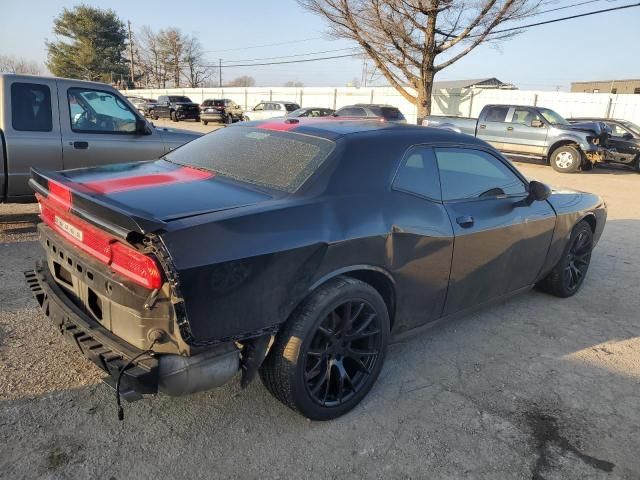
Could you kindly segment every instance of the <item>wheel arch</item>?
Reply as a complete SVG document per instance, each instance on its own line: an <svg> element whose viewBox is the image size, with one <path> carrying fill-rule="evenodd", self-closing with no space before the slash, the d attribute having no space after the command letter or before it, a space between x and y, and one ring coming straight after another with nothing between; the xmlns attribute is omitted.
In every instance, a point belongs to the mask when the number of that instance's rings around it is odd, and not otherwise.
<svg viewBox="0 0 640 480"><path fill-rule="evenodd" d="M584 155L584 153L581 148L579 143L576 139L568 138L564 138L559 140L558 140L550 146L547 153L546 158L547 163L550 163L551 157L554 151L561 147L566 146L574 146L580 153Z"/></svg>
<svg viewBox="0 0 640 480"><path fill-rule="evenodd" d="M371 265L354 265L335 270L323 276L309 287L308 294L310 294L323 284L332 279L339 276L345 276L357 279L371 285L382 297L388 310L390 326L391 331L394 325L396 306L396 285L393 276L386 270L380 267Z"/></svg>
<svg viewBox="0 0 640 480"><path fill-rule="evenodd" d="M595 214L591 212L589 212L579 220L582 221L586 221L590 226L593 234L596 230L597 220ZM581 222L577 222L576 225L579 223Z"/></svg>

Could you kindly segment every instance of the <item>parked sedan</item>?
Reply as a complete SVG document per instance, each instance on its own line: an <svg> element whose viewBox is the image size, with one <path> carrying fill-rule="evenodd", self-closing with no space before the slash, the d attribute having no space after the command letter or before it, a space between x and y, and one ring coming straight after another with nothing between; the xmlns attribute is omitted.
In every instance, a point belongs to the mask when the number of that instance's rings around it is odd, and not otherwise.
<svg viewBox="0 0 640 480"><path fill-rule="evenodd" d="M337 110L334 115L338 117L369 119L399 123L406 123L406 120L404 116L398 108L390 105L378 104L357 104L343 107Z"/></svg>
<svg viewBox="0 0 640 480"><path fill-rule="evenodd" d="M605 227L606 207L597 195L565 190L552 192L545 184L528 180L496 150L476 138L444 130L379 122L276 119L264 122L240 123L199 138L155 161L57 173L34 171L31 184L38 194L43 222L38 227L45 259L26 277L45 314L86 356L110 374L118 392L131 401L145 393L188 394L222 385L240 372L243 387L258 373L269 391L284 404L311 419L328 420L352 410L372 388L382 368L389 340L413 336L422 327L535 286L561 298L574 295L584 282L593 250Z"/></svg>
<svg viewBox="0 0 640 480"><path fill-rule="evenodd" d="M587 122L596 122L605 124L611 132L608 141L609 147L609 161L625 164L636 169L640 173L640 126L628 120L591 117L587 118L573 118L568 120L571 124Z"/></svg>
<svg viewBox="0 0 640 480"><path fill-rule="evenodd" d="M305 108L300 108L291 112L287 113L287 117L293 118L312 117L314 118L319 117L324 117L333 115L336 112L332 109L319 107L303 107Z"/></svg>
<svg viewBox="0 0 640 480"><path fill-rule="evenodd" d="M200 106L200 117L203 124L207 125L210 121L230 124L236 121L241 121L243 118L243 108L231 99L206 99Z"/></svg>

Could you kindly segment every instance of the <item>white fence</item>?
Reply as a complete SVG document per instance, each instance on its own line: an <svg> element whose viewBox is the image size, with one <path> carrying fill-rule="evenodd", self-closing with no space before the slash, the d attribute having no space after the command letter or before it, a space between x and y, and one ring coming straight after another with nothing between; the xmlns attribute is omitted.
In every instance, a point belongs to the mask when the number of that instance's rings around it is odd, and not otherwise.
<svg viewBox="0 0 640 480"><path fill-rule="evenodd" d="M475 89L440 90L434 92L432 114L440 115L477 116L484 105L493 103L506 104L536 105L551 108L565 117L593 116L615 118L623 118L640 124L640 95L626 94L615 95L605 94L515 90ZM337 108L354 103L383 103L393 105L400 109L411 123L416 122L416 107L406 100L392 87L369 87L365 88L345 87L306 87L302 88L288 87L229 87L217 88L145 89L125 91L124 94L141 96L154 99L161 95L185 95L195 102L201 103L205 98L230 98L248 110L261 101L290 101L306 106Z"/></svg>

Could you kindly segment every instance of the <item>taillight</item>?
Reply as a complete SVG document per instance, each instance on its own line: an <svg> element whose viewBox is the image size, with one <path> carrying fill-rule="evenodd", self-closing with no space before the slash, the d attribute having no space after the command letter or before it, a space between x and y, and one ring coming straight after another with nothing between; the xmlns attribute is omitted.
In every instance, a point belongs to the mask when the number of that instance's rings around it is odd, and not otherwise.
<svg viewBox="0 0 640 480"><path fill-rule="evenodd" d="M156 263L152 258L121 242L102 231L51 204L40 195L36 193L40 206L42 220L51 228L72 244L111 268L115 272L127 278L137 284L150 289L160 288L162 284L162 274Z"/></svg>
<svg viewBox="0 0 640 480"><path fill-rule="evenodd" d="M49 197L54 200L61 204L66 210L70 209L72 202L71 193L69 189L63 185L53 181L49 179L48 183Z"/></svg>
<svg viewBox="0 0 640 480"><path fill-rule="evenodd" d="M122 243L117 242L112 244L111 249L111 262L110 266L114 271L123 275L138 284L150 289L154 289L159 288L162 284L162 280L160 272L156 264L153 259Z"/></svg>

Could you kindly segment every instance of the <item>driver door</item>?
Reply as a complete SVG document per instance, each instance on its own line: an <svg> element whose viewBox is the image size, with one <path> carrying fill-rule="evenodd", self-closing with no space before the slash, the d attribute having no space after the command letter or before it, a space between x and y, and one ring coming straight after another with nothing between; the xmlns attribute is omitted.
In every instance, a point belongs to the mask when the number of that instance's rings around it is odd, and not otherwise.
<svg viewBox="0 0 640 480"><path fill-rule="evenodd" d="M67 169L101 165L114 163L155 159L164 154L164 145L159 133L153 128L148 129L152 133L146 134L135 133L135 120L141 118L138 112L132 109L119 95L115 90L88 88L86 84L71 82L60 82L58 90L59 98L62 145L63 168Z"/></svg>
<svg viewBox="0 0 640 480"><path fill-rule="evenodd" d="M536 201L527 206L523 201L528 195L526 183L505 160L486 150L458 147L435 149L442 190L442 199L453 228L454 242L450 279L444 314L451 314L489 301L534 283L544 263L554 230L556 215L548 201Z"/></svg>

